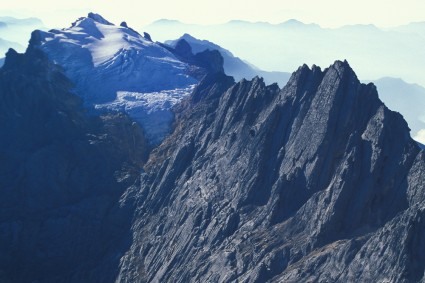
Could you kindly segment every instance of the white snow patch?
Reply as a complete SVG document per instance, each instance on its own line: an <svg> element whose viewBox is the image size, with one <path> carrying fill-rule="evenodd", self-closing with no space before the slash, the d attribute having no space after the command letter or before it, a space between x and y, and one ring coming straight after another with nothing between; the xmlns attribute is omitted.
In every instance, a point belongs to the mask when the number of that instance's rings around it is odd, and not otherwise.
<svg viewBox="0 0 425 283"><path fill-rule="evenodd" d="M120 29L114 26L110 26L97 23L96 22L96 26L103 36L103 38L97 39L93 39L91 43L87 45L88 48L91 52L94 66L97 66L113 57L117 53L121 50L129 50L132 46L131 42L128 41L128 36ZM134 42L138 43L135 39Z"/></svg>
<svg viewBox="0 0 425 283"><path fill-rule="evenodd" d="M75 92L83 98L84 105L91 109L124 111L142 125L149 139L154 143L158 143L171 130L170 125L174 117L170 108L193 90L194 86L198 81L188 75L188 64L181 61L168 50L159 44L147 40L142 36L131 29L113 25L97 15L91 16L100 19L96 21L89 17L79 19L69 28L42 33L41 48L47 53L51 60L64 67L65 72L75 85Z"/></svg>
<svg viewBox="0 0 425 283"><path fill-rule="evenodd" d="M117 92L117 98L113 101L109 103L99 104L94 105L96 110L115 110L124 111L134 118L137 122L141 124L145 131L148 138L154 144L161 142L170 131L171 124L174 118L172 113L171 108L182 100L186 96L192 93L192 92L196 85L191 85L186 88L178 88L171 90L165 90L156 92L142 93L138 92L120 91Z"/></svg>

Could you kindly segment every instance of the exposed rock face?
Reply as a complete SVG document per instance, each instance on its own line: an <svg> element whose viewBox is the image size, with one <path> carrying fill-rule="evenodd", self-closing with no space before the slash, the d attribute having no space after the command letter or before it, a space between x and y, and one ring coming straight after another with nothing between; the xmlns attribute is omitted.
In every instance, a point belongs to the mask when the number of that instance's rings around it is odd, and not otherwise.
<svg viewBox="0 0 425 283"><path fill-rule="evenodd" d="M120 255L130 243L130 230L131 211L119 199L124 190L137 183L142 164L147 156L146 142L140 127L122 114L105 115L100 117L88 117L82 109L79 98L69 92L71 84L58 67L50 63L41 51L29 49L26 54L19 54L12 50L8 52L4 66L0 71L0 171L0 282L111 282L115 279Z"/></svg>
<svg viewBox="0 0 425 283"><path fill-rule="evenodd" d="M266 86L259 78L234 84L231 79L223 75L210 76L198 85L189 101L182 105L175 131L149 158L140 189L130 188L126 194L126 201L136 203L131 248L121 260L119 282L389 282L413 282L423 280L425 260L424 229L424 178L425 170L424 155L409 135L409 130L401 115L386 108L379 99L374 85L361 84L347 62L338 62L327 69L301 67L292 76L288 84L281 90L275 85Z"/></svg>
<svg viewBox="0 0 425 283"><path fill-rule="evenodd" d="M143 32L143 37L147 40L153 42L151 37L149 33L145 32Z"/></svg>
<svg viewBox="0 0 425 283"><path fill-rule="evenodd" d="M237 82L220 72L211 73L201 81L191 95L176 108L177 121L173 133L151 154L140 179L140 168L148 156L144 134L138 126L122 114L88 117L82 109L78 98L69 92L72 86L59 67L52 64L40 50L30 47L25 55L9 50L4 66L0 71L0 187L0 282L389 282L424 282L425 258L425 189L425 154L409 136L409 130L401 115L386 108L379 99L374 85L361 84L347 62L337 62L327 69L300 67L282 90L276 85L266 86L260 78ZM218 71L217 54L209 52L202 58ZM189 52L186 58L192 60L194 56Z"/></svg>

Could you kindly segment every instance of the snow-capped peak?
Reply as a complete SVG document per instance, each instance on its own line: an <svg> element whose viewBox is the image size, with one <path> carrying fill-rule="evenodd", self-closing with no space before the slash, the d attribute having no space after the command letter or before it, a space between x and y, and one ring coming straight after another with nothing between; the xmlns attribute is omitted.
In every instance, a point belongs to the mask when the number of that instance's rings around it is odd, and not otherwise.
<svg viewBox="0 0 425 283"><path fill-rule="evenodd" d="M132 111L127 111L125 101L117 96L118 93L140 93L144 95L135 95L130 97L140 97L147 101L152 101L156 99L146 100L146 94L159 95L166 101L168 93L172 93L169 103L159 104L167 106L160 111L168 111L177 100L175 92L182 96L187 93L181 89L189 90L198 81L188 75L189 65L181 61L171 52L160 44L151 41L125 25L118 26L111 23L98 14L89 13L88 17L79 18L71 27L59 30L51 30L47 32L39 32L33 36L32 43L45 51L50 58L63 67L67 75L74 83L76 93L82 97L85 105L91 109L107 108L126 111L143 125L149 122L149 118L137 112L153 113L149 103L130 103ZM167 129L161 132L161 139L168 130L168 125L159 125ZM153 140L160 140L156 135ZM171 119L172 115L164 115L170 117L167 122ZM156 102L155 109L159 111ZM115 103L118 98L120 103ZM139 117L144 117L142 122ZM135 105L140 108L134 109Z"/></svg>
<svg viewBox="0 0 425 283"><path fill-rule="evenodd" d="M74 23L73 21L71 28L75 27L76 26L87 26L94 25L94 23L105 25L113 26L114 24L110 22L105 19L100 15L95 13L90 12L86 17L82 17L78 18Z"/></svg>

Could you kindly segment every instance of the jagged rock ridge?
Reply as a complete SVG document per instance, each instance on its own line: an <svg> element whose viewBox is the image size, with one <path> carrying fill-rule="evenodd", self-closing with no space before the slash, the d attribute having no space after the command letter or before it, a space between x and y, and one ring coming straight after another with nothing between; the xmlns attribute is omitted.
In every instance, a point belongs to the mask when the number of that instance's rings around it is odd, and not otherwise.
<svg viewBox="0 0 425 283"><path fill-rule="evenodd" d="M231 79L223 75L208 78L198 85L189 101L182 105L174 133L153 152L142 176L141 189L127 192L128 200L137 204L133 226L133 244L122 260L118 282L399 282L414 282L423 280L425 247L421 243L423 238L424 154L410 137L407 125L400 114L390 111L379 99L374 84L362 85L347 62L338 61L327 69L301 67L294 73L286 86L281 90L275 85L266 86L259 78L234 84Z"/></svg>
<svg viewBox="0 0 425 283"><path fill-rule="evenodd" d="M4 138L0 140L0 211L0 281L21 282L307 282L420 282L423 278L425 265L423 240L424 222L424 154L410 137L407 125L400 115L387 109L379 99L374 86L361 84L347 62L336 62L327 69L300 67L282 90L276 85L267 85L259 78L237 82L220 72L206 76L189 97L176 107L177 120L174 131L150 156L139 181L139 171L147 154L144 133L123 114L88 117L71 91L72 85L58 66L52 64L37 47L31 44L25 56L10 50L0 74L0 130ZM194 57L183 44L176 54L187 62ZM218 56L206 67L221 71L217 66Z"/></svg>

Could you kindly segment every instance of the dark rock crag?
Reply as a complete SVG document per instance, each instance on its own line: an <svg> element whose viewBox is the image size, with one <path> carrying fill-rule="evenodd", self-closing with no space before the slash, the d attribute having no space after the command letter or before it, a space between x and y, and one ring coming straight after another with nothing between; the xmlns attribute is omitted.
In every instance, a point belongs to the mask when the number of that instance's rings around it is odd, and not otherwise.
<svg viewBox="0 0 425 283"><path fill-rule="evenodd" d="M211 74L220 73L224 73L223 63L224 64L223 58L219 51L215 50L210 50L208 49L194 54L190 45L185 39L181 39L176 42L175 46L171 46L164 44L160 45L165 48L174 54L178 58L182 61L188 63L190 67L189 66L188 72L191 76L201 81L206 75Z"/></svg>
<svg viewBox="0 0 425 283"><path fill-rule="evenodd" d="M0 71L0 177L0 282L111 282L116 278L120 255L126 251L131 241L130 230L132 210L119 198L128 187L137 185L141 168L147 156L147 147L143 133L139 127L123 114L108 114L98 117L90 117L84 112L79 98L68 91L73 87L59 67L49 62L40 50L30 49L23 55L9 49L4 66Z"/></svg>
<svg viewBox="0 0 425 283"><path fill-rule="evenodd" d="M134 240L130 249L122 259L118 282L418 282L423 280L425 261L424 228L424 154L410 137L408 126L400 114L390 111L379 99L375 86L361 84L347 62L337 61L327 69L300 67L281 91L276 85L266 86L260 78L233 84L231 79L223 75L208 77L195 89L191 99L181 106L174 133L152 153L145 168L140 189L129 189L127 201L137 203L132 227Z"/></svg>

